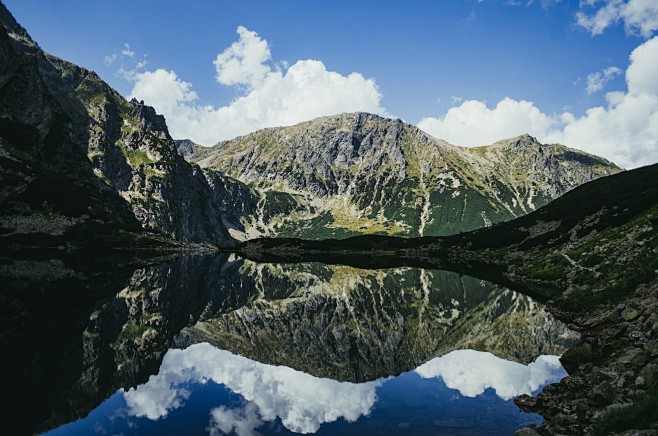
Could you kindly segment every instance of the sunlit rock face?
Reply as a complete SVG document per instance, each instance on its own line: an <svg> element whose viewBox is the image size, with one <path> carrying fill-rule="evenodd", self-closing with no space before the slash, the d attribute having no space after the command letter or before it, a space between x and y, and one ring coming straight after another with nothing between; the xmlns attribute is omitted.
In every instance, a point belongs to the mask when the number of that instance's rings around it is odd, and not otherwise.
<svg viewBox="0 0 658 436"><path fill-rule="evenodd" d="M377 407L378 391L386 390L392 379L387 378L361 383L340 382L324 378L320 378L283 366L268 365L201 343L182 350L170 350L165 357L157 375L152 376L148 382L124 392L128 415L156 420L164 418L174 410L183 407L191 394L190 386L211 382L222 385L244 398L245 402L237 405L223 405L210 411L208 429L215 434L252 434L267 421L279 420L286 429L296 433L315 433L323 424L342 419L350 423L368 415ZM532 393L545 384L557 381L566 374L559 363L557 356L541 356L527 366L499 358L489 353L467 350L458 350L441 357L437 357L414 370L423 379L442 378L446 386L457 391L464 397L476 397L491 387L499 398L507 400L524 393Z"/></svg>
<svg viewBox="0 0 658 436"><path fill-rule="evenodd" d="M2 78L0 97L0 169L4 177L0 192L2 211L0 215L1 242L56 246L64 241L73 241L83 245L119 229L135 231L148 230L163 234L179 241L229 245L233 243L223 222L222 215L226 208L220 193L225 190L224 179L217 179L210 183L198 166L189 164L177 151L164 120L153 108L135 100L127 101L94 73L44 52L0 3L0 74Z"/></svg>
<svg viewBox="0 0 658 436"><path fill-rule="evenodd" d="M245 230L233 233L236 237L249 238L256 236L292 236L310 239L347 236L365 233L382 233L405 236L447 235L483 227L529 213L573 188L592 179L619 171L615 165L603 159L556 144L541 144L529 135L503 140L489 146L474 148L457 147L435 138L404 122L366 113L348 113L320 118L293 126L267 129L219 143L211 149L191 146L187 141L179 141L180 150L206 170L219 170L253 188L258 200L250 215L241 217L239 226Z"/></svg>

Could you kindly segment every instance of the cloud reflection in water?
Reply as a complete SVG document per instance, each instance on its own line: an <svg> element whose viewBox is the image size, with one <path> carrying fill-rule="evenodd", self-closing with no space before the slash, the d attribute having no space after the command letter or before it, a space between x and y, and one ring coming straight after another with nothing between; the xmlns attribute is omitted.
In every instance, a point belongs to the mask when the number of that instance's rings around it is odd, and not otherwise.
<svg viewBox="0 0 658 436"><path fill-rule="evenodd" d="M241 395L256 407L248 407L243 411L230 411L222 407L212 410L212 419L219 429L249 430L254 428L255 411L263 421L272 421L279 417L286 428L297 433L309 433L317 431L322 423L334 421L341 417L350 422L369 413L376 400L375 389L383 383L379 381L357 384L320 378L282 366L274 366L263 364L212 346L206 343L194 345L184 350L171 350L166 354L158 374L150 377L148 382L126 392L125 397L131 415L157 419L165 416L168 412L181 406L190 393L179 387L190 382L204 383L209 380L224 385L232 391ZM228 420L235 420L233 426Z"/></svg>
<svg viewBox="0 0 658 436"><path fill-rule="evenodd" d="M238 408L222 406L211 410L208 430L212 434L232 434L243 435L254 434L265 422L279 419L288 430L299 433L314 433L324 424L343 418L350 423L369 414L377 400L376 391L387 379L357 384L316 377L287 367L263 364L203 343L191 346L184 350L173 349L166 354L158 374L150 377L148 382L124 393L130 415L154 420L165 417L169 412L183 406L190 393L185 387L192 383L205 383L209 381L223 385L235 393L240 394L247 402ZM560 380L565 375L557 356L541 356L528 366L499 358L490 353L467 350L458 350L433 359L414 370L422 378L441 377L449 388L458 390L463 396L473 397L483 393L488 388L493 388L500 398L508 400L520 394L533 392L543 385Z"/></svg>
<svg viewBox="0 0 658 436"><path fill-rule="evenodd" d="M502 359L490 353L471 350L457 350L440 357L431 360L417 368L415 372L424 378L441 377L449 388L458 390L463 396L474 397L481 394L488 388L493 388L497 396L506 401L522 394L530 394L546 384L556 382L563 378L566 374L559 361L559 356L540 356L533 362L528 365Z"/></svg>

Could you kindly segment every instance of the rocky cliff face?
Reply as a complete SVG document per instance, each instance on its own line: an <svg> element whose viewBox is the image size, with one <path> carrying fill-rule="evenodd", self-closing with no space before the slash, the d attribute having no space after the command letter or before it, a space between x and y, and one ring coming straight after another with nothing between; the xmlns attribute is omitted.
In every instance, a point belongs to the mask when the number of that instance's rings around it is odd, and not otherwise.
<svg viewBox="0 0 658 436"><path fill-rule="evenodd" d="M5 179L0 198L3 205L0 221L4 241L30 236L35 243L52 243L78 233L85 225L99 232L102 226L112 229L151 230L182 242L198 242L227 245L233 241L223 223L222 205L214 202L217 180L212 186L198 166L188 164L178 153L162 116L157 115L153 109L136 101L127 102L94 73L44 53L0 3L0 107L0 161Z"/></svg>
<svg viewBox="0 0 658 436"><path fill-rule="evenodd" d="M558 145L544 145L527 135L478 148L461 148L436 139L408 124L366 113L353 113L321 118L289 127L267 129L218 144L209 150L183 144L189 159L208 169L218 169L259 190L260 199L254 216L242 218L247 237L258 235L292 236L317 239L324 237L353 235L363 233L382 233L404 236L445 235L478 228L526 214L575 187L594 178L618 172L618 168L608 161Z"/></svg>

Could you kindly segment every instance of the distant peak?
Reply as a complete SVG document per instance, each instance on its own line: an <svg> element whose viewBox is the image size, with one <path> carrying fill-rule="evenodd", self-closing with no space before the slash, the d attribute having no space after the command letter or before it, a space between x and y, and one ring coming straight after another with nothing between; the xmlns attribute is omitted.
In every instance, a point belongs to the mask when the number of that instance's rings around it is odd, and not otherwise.
<svg viewBox="0 0 658 436"><path fill-rule="evenodd" d="M521 135L514 137L498 141L491 145L494 147L516 147L514 148L532 146L530 147L538 146L542 145L536 138L526 133Z"/></svg>
<svg viewBox="0 0 658 436"><path fill-rule="evenodd" d="M519 145L524 145L529 143L532 144L536 144L540 142L534 137L526 133L523 134L518 136L507 140L505 141L512 142L513 142Z"/></svg>

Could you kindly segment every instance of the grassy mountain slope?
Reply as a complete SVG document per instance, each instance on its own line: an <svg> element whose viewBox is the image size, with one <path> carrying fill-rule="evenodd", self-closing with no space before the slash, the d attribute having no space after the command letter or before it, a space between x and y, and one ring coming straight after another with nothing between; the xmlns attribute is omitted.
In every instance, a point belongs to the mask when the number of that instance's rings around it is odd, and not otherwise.
<svg viewBox="0 0 658 436"><path fill-rule="evenodd" d="M526 214L573 188L594 178L618 172L618 168L603 159L558 145L543 145L527 135L499 142L487 147L471 148L457 147L432 137L411 125L365 113L353 113L320 118L290 127L266 129L219 144L209 150L181 142L189 159L205 168L218 170L249 185L260 192L254 216L243 219L246 230L244 237L269 236L318 239L366 234L384 234L402 236L448 235L479 228Z"/></svg>
<svg viewBox="0 0 658 436"><path fill-rule="evenodd" d="M399 264L439 264L446 262L458 265L473 263L493 266L506 274L508 278L537 293L556 299L556 303L578 311L622 296L634 290L638 284L655 282L658 266L658 186L655 182L658 177L658 165L652 165L606 177L584 184L534 212L516 219L472 232L447 237L399 238L383 236L362 236L341 240L305 241L298 239L264 239L246 242L239 247L248 255L275 253L281 257L331 256L332 260L340 262L342 258L358 256L390 258Z"/></svg>

